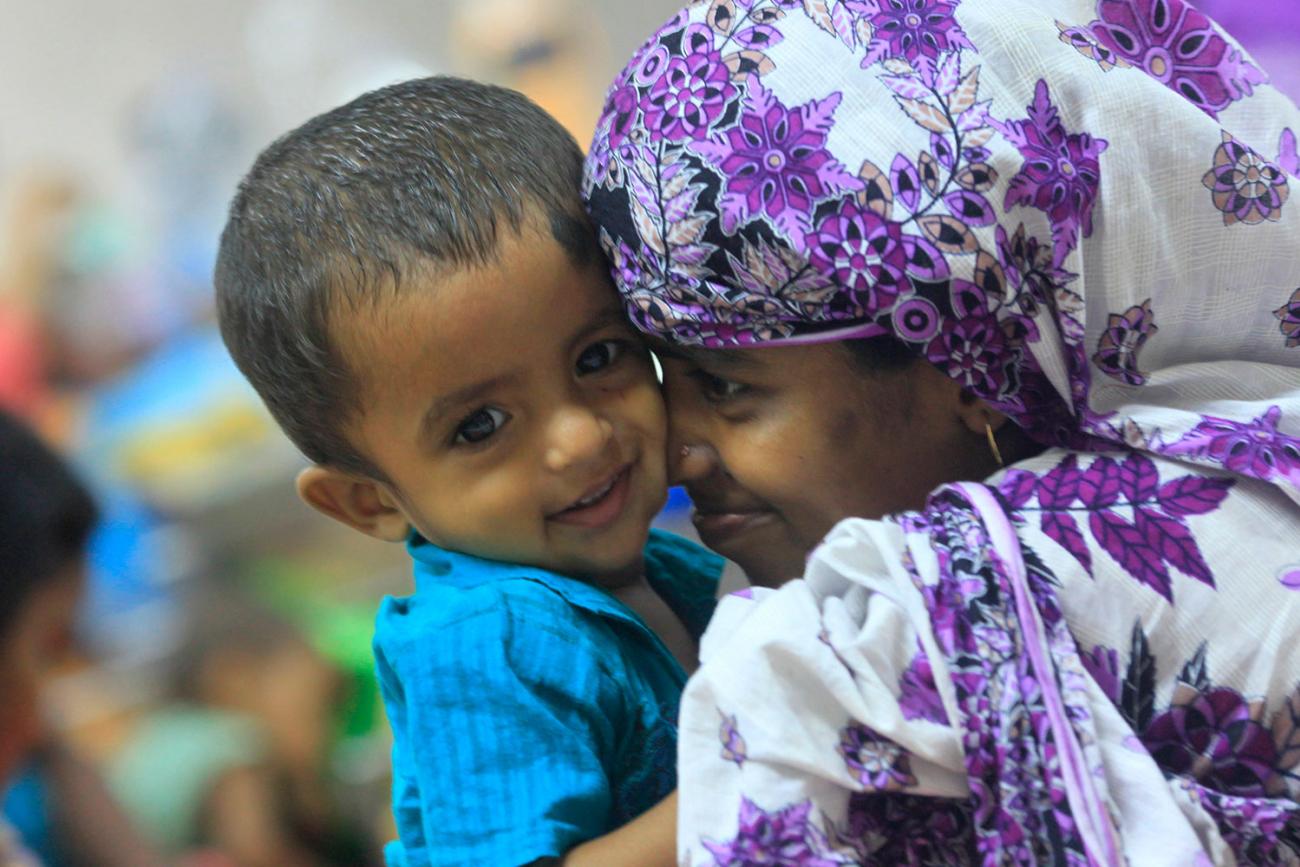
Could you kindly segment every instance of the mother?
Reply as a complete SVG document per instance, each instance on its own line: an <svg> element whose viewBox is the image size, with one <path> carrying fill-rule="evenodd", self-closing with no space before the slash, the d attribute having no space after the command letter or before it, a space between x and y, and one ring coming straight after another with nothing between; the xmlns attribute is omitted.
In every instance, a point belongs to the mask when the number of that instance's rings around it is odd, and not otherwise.
<svg viewBox="0 0 1300 867"><path fill-rule="evenodd" d="M614 85L588 162L587 197L633 319L661 343L680 474L696 501L701 535L764 584L804 572L806 579L724 602L705 640L703 666L688 687L681 716L679 860L723 864L1273 864L1300 860L1300 599L1300 201L1291 201L1300 116L1232 42L1183 0L714 0L685 9L645 44Z"/></svg>

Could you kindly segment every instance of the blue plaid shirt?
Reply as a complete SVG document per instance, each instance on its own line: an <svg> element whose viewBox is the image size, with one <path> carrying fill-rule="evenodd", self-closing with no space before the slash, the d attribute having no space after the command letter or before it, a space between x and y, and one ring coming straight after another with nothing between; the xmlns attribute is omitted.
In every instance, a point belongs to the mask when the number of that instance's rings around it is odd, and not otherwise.
<svg viewBox="0 0 1300 867"><path fill-rule="evenodd" d="M675 787L676 713L686 674L662 643L631 610L597 587L541 569L491 561L441 549L416 536L407 546L415 561L415 595L385 599L379 612L374 643L379 680L393 732L394 811L400 838L385 849L388 867L423 867L431 864L512 867L563 854L580 843L606 833L651 807ZM647 581L698 639L711 615L723 561L684 539L654 529L645 552Z"/></svg>

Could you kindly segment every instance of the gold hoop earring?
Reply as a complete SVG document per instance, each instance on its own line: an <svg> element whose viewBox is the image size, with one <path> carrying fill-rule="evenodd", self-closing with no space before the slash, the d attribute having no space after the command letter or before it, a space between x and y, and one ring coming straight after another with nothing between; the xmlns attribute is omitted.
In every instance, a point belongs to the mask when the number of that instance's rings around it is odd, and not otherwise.
<svg viewBox="0 0 1300 867"><path fill-rule="evenodd" d="M993 431L990 424L986 421L985 426L986 436L990 450L995 460L999 467L1004 467L1005 465Z"/></svg>

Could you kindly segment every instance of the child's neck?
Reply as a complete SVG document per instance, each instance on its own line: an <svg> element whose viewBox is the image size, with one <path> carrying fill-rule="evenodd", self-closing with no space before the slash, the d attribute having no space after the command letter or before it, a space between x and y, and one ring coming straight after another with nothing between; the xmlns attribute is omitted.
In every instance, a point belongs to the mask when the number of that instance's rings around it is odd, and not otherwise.
<svg viewBox="0 0 1300 867"><path fill-rule="evenodd" d="M635 612L660 639L688 675L694 672L698 665L698 644L666 602L653 589L642 573L637 579L607 588L607 592Z"/></svg>

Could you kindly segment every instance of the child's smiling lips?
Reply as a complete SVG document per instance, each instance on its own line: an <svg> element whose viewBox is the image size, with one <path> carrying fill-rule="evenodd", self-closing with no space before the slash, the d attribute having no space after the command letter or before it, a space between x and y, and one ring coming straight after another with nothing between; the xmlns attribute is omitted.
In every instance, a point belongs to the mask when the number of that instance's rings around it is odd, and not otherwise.
<svg viewBox="0 0 1300 867"><path fill-rule="evenodd" d="M590 488L573 504L558 512L551 514L547 519L560 523L591 529L601 529L610 525L621 515L627 502L630 489L630 475L635 463L629 462Z"/></svg>

